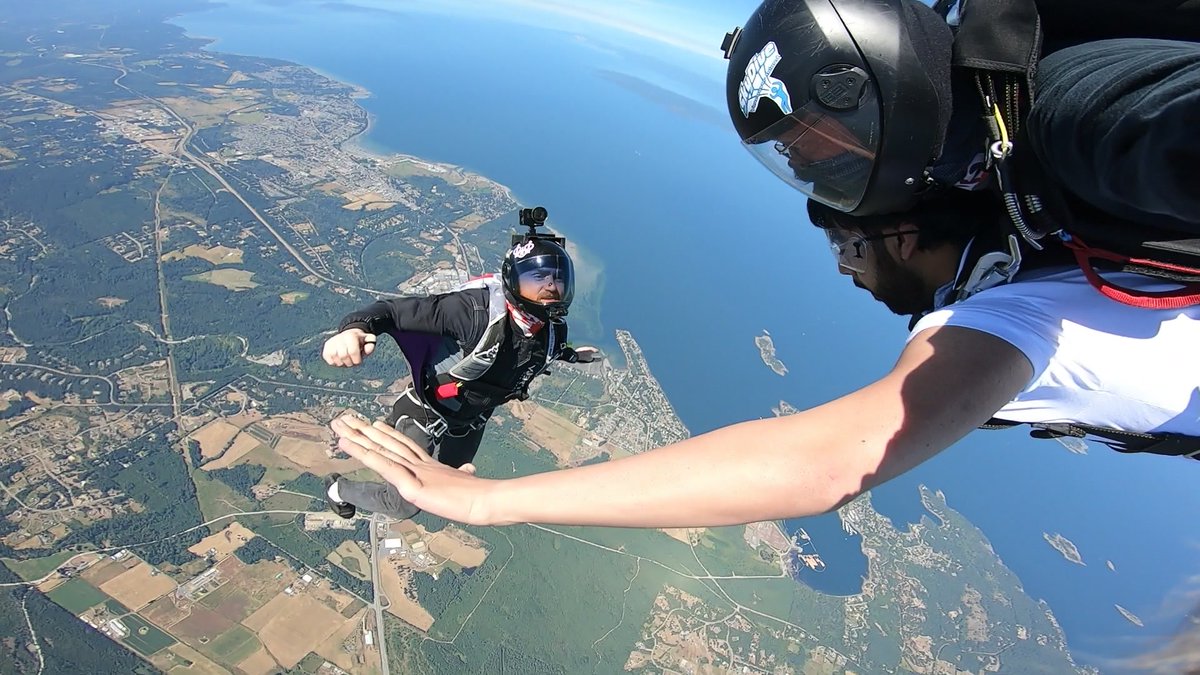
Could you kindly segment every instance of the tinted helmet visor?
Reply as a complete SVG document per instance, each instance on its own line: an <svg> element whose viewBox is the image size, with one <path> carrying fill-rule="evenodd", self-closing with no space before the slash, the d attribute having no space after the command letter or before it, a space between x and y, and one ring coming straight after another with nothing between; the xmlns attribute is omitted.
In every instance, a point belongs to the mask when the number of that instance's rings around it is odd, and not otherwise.
<svg viewBox="0 0 1200 675"><path fill-rule="evenodd" d="M527 257L513 263L513 273L516 278L517 293L521 299L533 304L560 308L565 310L573 300L574 282L573 265L569 257L557 254L549 253Z"/></svg>
<svg viewBox="0 0 1200 675"><path fill-rule="evenodd" d="M812 199L843 212L851 212L861 203L869 185L875 159L879 150L881 125L878 101L873 85L858 80L861 92L858 106L839 112L831 110L814 99L791 111L762 131L744 139L745 147L770 170L782 179ZM835 68L817 76L817 80L857 79L853 67L845 66L845 71Z"/></svg>

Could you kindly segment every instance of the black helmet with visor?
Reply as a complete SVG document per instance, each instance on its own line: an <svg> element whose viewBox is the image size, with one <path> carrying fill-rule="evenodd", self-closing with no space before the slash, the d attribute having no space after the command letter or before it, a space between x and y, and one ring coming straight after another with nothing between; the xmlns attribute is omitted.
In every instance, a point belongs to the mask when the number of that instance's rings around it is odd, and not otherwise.
<svg viewBox="0 0 1200 675"><path fill-rule="evenodd" d="M746 148L775 174L811 198L840 211L860 215L903 211L913 204L927 183L925 169L939 154L949 116L950 29L936 12L914 0L764 0L743 28L729 34L723 47L729 62L726 89L729 114Z"/></svg>
<svg viewBox="0 0 1200 675"><path fill-rule="evenodd" d="M564 247L552 239L536 236L523 239L509 250L502 263L501 276L505 295L508 302L542 321L560 321L566 314L573 298L574 286L573 262Z"/></svg>

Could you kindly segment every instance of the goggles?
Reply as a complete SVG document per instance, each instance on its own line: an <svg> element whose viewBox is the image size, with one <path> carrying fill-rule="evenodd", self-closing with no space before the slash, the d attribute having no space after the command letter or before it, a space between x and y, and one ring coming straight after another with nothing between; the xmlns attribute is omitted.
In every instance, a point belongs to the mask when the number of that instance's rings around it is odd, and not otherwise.
<svg viewBox="0 0 1200 675"><path fill-rule="evenodd" d="M826 227L825 232L831 250L839 268L861 273L865 272L865 252L867 248L866 243L874 241L880 241L909 234L916 235L917 230L909 230L883 234L867 236L846 230Z"/></svg>

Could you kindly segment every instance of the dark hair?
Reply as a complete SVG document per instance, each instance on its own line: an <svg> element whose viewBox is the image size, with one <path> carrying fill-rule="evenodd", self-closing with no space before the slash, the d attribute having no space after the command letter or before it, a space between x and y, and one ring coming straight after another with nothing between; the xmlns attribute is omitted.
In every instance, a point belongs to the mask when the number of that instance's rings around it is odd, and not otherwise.
<svg viewBox="0 0 1200 675"><path fill-rule="evenodd" d="M853 229L865 235L877 234L888 228L898 229L905 225L916 226L919 231L917 243L920 249L925 250L944 244L962 246L982 232L992 232L1002 225L1005 216L1002 204L991 191L969 191L957 189L947 189L927 198L905 212L862 216L853 216L809 199L807 209L809 218L813 225L823 229Z"/></svg>

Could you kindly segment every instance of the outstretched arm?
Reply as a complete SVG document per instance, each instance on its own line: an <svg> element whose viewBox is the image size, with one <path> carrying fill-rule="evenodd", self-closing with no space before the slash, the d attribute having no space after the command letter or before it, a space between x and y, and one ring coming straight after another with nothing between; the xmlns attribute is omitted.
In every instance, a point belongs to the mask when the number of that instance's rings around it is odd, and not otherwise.
<svg viewBox="0 0 1200 675"><path fill-rule="evenodd" d="M351 328L358 328L368 333L379 335L392 330L398 330L448 335L463 341L473 336L481 319L486 323L487 311L487 292L475 289L425 297L404 297L379 300L345 316L339 324L339 332Z"/></svg>
<svg viewBox="0 0 1200 675"><path fill-rule="evenodd" d="M374 351L377 336L395 330L438 334L454 338L461 346L473 345L479 338L487 318L486 291L469 290L428 297L407 297L377 301L346 316L340 322L338 332L326 341L321 354L326 363L340 367L355 367Z"/></svg>
<svg viewBox="0 0 1200 675"><path fill-rule="evenodd" d="M823 513L925 461L988 419L1027 383L1033 370L1021 352L1002 340L970 329L940 326L923 332L911 341L890 373L875 383L830 403L790 416L738 424L628 458L588 466L499 481L481 479L440 465L392 431L347 417L334 422L342 448L394 483L405 497L424 509L451 519L476 524L509 524L521 522L634 527L718 526Z"/></svg>

